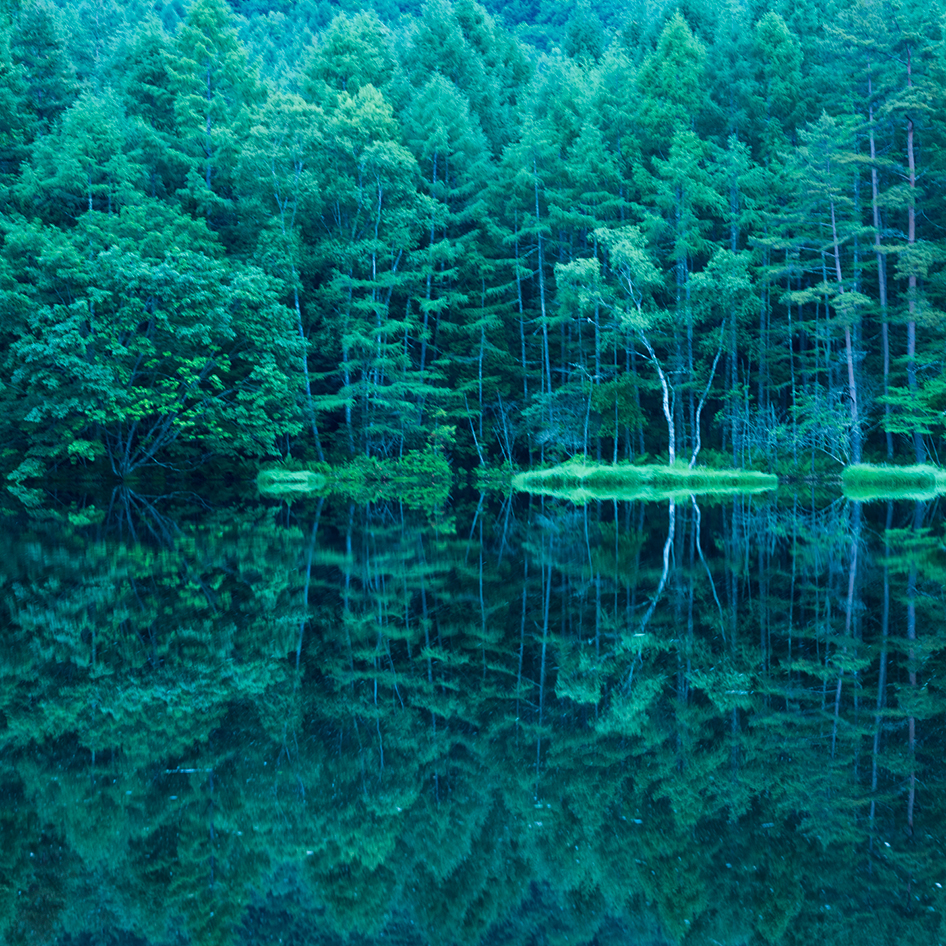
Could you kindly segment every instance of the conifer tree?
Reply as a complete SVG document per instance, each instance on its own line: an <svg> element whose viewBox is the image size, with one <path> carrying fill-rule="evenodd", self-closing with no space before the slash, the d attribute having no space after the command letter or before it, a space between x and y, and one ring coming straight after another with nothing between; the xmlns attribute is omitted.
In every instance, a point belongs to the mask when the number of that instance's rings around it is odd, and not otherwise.
<svg viewBox="0 0 946 946"><path fill-rule="evenodd" d="M257 80L238 37L232 12L224 0L194 0L167 62L174 92L174 109L177 131L176 144L187 171L183 195L191 208L216 228L234 226L233 174L239 149L249 127L250 108L258 97Z"/></svg>

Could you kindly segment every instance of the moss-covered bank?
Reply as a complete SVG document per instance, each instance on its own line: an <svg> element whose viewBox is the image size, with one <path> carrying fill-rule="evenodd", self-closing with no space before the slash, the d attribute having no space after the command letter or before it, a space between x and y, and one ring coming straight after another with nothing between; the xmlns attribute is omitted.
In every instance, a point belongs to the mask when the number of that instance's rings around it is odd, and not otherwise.
<svg viewBox="0 0 946 946"><path fill-rule="evenodd" d="M512 485L518 491L556 495L578 501L594 498L654 499L671 497L675 495L752 493L773 490L779 482L775 475L751 471L677 467L654 465L610 465L582 462L571 462L549 469L522 472L513 476Z"/></svg>
<svg viewBox="0 0 946 946"><path fill-rule="evenodd" d="M894 466L859 464L846 467L841 476L842 490L847 498L860 501L883 500L921 500L932 499L946 491L946 471L931 465Z"/></svg>

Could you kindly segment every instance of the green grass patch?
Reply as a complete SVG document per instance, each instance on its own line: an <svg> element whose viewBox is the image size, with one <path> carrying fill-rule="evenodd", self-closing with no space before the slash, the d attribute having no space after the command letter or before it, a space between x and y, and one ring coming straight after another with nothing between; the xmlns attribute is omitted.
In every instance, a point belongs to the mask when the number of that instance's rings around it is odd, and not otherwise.
<svg viewBox="0 0 946 946"><path fill-rule="evenodd" d="M257 485L261 494L270 498L290 498L310 495L326 491L329 484L328 478L323 474L305 470L277 469L269 469L261 472L257 479Z"/></svg>
<svg viewBox="0 0 946 946"><path fill-rule="evenodd" d="M627 464L613 466L586 462L570 462L550 469L523 472L513 476L512 487L520 491L558 496L579 503L595 499L652 499L685 498L695 493L725 495L762 492L774 489L779 482L776 476L755 471L725 470L647 465L636 466Z"/></svg>
<svg viewBox="0 0 946 946"><path fill-rule="evenodd" d="M884 500L930 500L946 492L946 471L931 465L895 466L860 464L846 467L842 473L841 480L843 494L849 499L861 501Z"/></svg>

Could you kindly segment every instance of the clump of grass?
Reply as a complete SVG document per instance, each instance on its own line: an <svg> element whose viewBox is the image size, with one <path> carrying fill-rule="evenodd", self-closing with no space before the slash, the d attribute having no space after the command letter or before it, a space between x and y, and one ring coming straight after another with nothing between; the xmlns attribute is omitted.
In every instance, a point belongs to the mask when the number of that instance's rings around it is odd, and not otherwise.
<svg viewBox="0 0 946 946"><path fill-rule="evenodd" d="M513 477L512 484L515 490L533 493L555 494L579 503L592 498L653 499L682 498L695 493L731 494L766 491L776 488L778 481L776 476L755 471L699 469L653 465L609 465L579 462L570 462L554 468L520 473Z"/></svg>
<svg viewBox="0 0 946 946"><path fill-rule="evenodd" d="M559 489L534 489L522 490L532 493L540 493L547 497L565 500L577 506L604 500L656 502L665 502L669 500L680 502L687 501L694 495L701 495L701 501L707 501L711 504L724 501L733 496L752 495L771 491L772 487L768 486L736 487L717 487L702 489L670 489L646 486L628 488L587 488L583 487Z"/></svg>
<svg viewBox="0 0 946 946"><path fill-rule="evenodd" d="M257 479L257 486L262 495L272 498L289 498L307 495L325 491L329 485L327 477L322 474L307 470L277 469L262 470Z"/></svg>
<svg viewBox="0 0 946 946"><path fill-rule="evenodd" d="M892 466L863 464L846 467L841 476L842 490L847 498L860 501L883 500L929 500L946 491L946 472L932 465Z"/></svg>

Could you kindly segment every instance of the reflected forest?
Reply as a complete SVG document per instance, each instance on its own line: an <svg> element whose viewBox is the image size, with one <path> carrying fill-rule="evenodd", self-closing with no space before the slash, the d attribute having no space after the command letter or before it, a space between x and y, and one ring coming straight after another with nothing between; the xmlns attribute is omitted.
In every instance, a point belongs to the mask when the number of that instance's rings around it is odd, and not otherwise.
<svg viewBox="0 0 946 946"><path fill-rule="evenodd" d="M3 545L3 608L0 935L6 943L264 944L293 943L510 944L861 944L936 943L943 938L944 548L929 504L745 500L594 504L580 508L536 499L461 506L455 516L426 516L392 504L229 505L222 513L186 498L158 503L123 489L99 526L36 522Z"/></svg>

